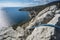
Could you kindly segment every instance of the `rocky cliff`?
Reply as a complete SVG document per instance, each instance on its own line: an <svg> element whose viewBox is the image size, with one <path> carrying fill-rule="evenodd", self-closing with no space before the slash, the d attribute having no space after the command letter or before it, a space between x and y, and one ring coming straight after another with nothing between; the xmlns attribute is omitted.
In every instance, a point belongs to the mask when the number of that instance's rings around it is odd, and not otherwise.
<svg viewBox="0 0 60 40"><path fill-rule="evenodd" d="M59 27L60 19L60 8L59 7L55 5L51 5L51 6L45 8L41 11L34 17L28 22L23 24L24 25L18 26L17 27L15 31L12 27L5 27L1 29L3 30L0 30L0 40L60 40L60 25Z"/></svg>

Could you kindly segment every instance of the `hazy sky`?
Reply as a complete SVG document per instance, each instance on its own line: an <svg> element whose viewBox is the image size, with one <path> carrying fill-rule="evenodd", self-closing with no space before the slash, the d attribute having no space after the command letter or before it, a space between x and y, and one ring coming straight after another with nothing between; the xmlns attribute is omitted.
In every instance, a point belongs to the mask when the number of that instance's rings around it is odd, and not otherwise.
<svg viewBox="0 0 60 40"><path fill-rule="evenodd" d="M22 6L20 7L25 6L27 6L36 5L33 0L0 0L0 6L4 7L8 6L6 7L14 6L12 7L18 6Z"/></svg>
<svg viewBox="0 0 60 40"><path fill-rule="evenodd" d="M32 3L36 2L34 3L39 2L44 2L48 1L46 2L55 1L57 0L0 0L0 2L34 2Z"/></svg>
<svg viewBox="0 0 60 40"><path fill-rule="evenodd" d="M18 6L22 6L20 7L26 6L24 7L28 6L39 5L40 5L48 3L53 1L57 1L55 0L0 0L0 6L4 6L2 7L7 6L7 7L14 6L12 7Z"/></svg>

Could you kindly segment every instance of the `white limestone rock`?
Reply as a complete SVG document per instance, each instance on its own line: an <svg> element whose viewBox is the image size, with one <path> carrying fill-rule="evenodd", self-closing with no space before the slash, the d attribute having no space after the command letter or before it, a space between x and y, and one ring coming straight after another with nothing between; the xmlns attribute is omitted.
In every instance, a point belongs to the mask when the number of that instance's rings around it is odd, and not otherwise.
<svg viewBox="0 0 60 40"><path fill-rule="evenodd" d="M12 27L8 27L6 28L7 27L3 28L4 29L0 30L0 40L20 40L25 38L22 38L24 36L24 30L21 28L17 30L17 31L12 29ZM18 30L19 30L19 31L18 32ZM21 37L21 38L20 38L20 37Z"/></svg>
<svg viewBox="0 0 60 40"><path fill-rule="evenodd" d="M50 40L52 38L50 37L54 35L54 30L55 28L54 27L42 26L40 27L35 28L31 35L27 37L27 39L25 40Z"/></svg>

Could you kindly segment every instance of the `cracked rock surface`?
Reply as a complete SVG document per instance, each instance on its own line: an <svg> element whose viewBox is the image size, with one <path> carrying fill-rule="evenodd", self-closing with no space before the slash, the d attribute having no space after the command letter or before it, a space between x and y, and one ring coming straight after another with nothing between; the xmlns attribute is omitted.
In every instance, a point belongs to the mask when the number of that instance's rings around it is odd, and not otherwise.
<svg viewBox="0 0 60 40"><path fill-rule="evenodd" d="M28 36L26 40L50 40L52 35L54 35L54 30L55 28L54 27L50 27L46 26L47 27L43 26L40 26L42 27L35 28L31 35Z"/></svg>
<svg viewBox="0 0 60 40"><path fill-rule="evenodd" d="M24 30L22 28L19 29L17 28L18 29L17 31L14 30L11 27L5 27L5 28L3 28L2 30L0 30L0 40L22 40L23 38L20 37L23 37L24 34ZM18 31L19 30L19 31Z"/></svg>

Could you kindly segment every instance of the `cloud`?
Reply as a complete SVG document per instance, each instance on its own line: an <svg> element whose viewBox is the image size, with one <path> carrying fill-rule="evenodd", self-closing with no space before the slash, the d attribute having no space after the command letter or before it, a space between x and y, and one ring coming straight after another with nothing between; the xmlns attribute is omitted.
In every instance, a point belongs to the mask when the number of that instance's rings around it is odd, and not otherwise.
<svg viewBox="0 0 60 40"><path fill-rule="evenodd" d="M33 6L37 4L31 3L26 3L16 2L12 3L14 2L2 2L1 4L0 2L0 7L24 7Z"/></svg>

